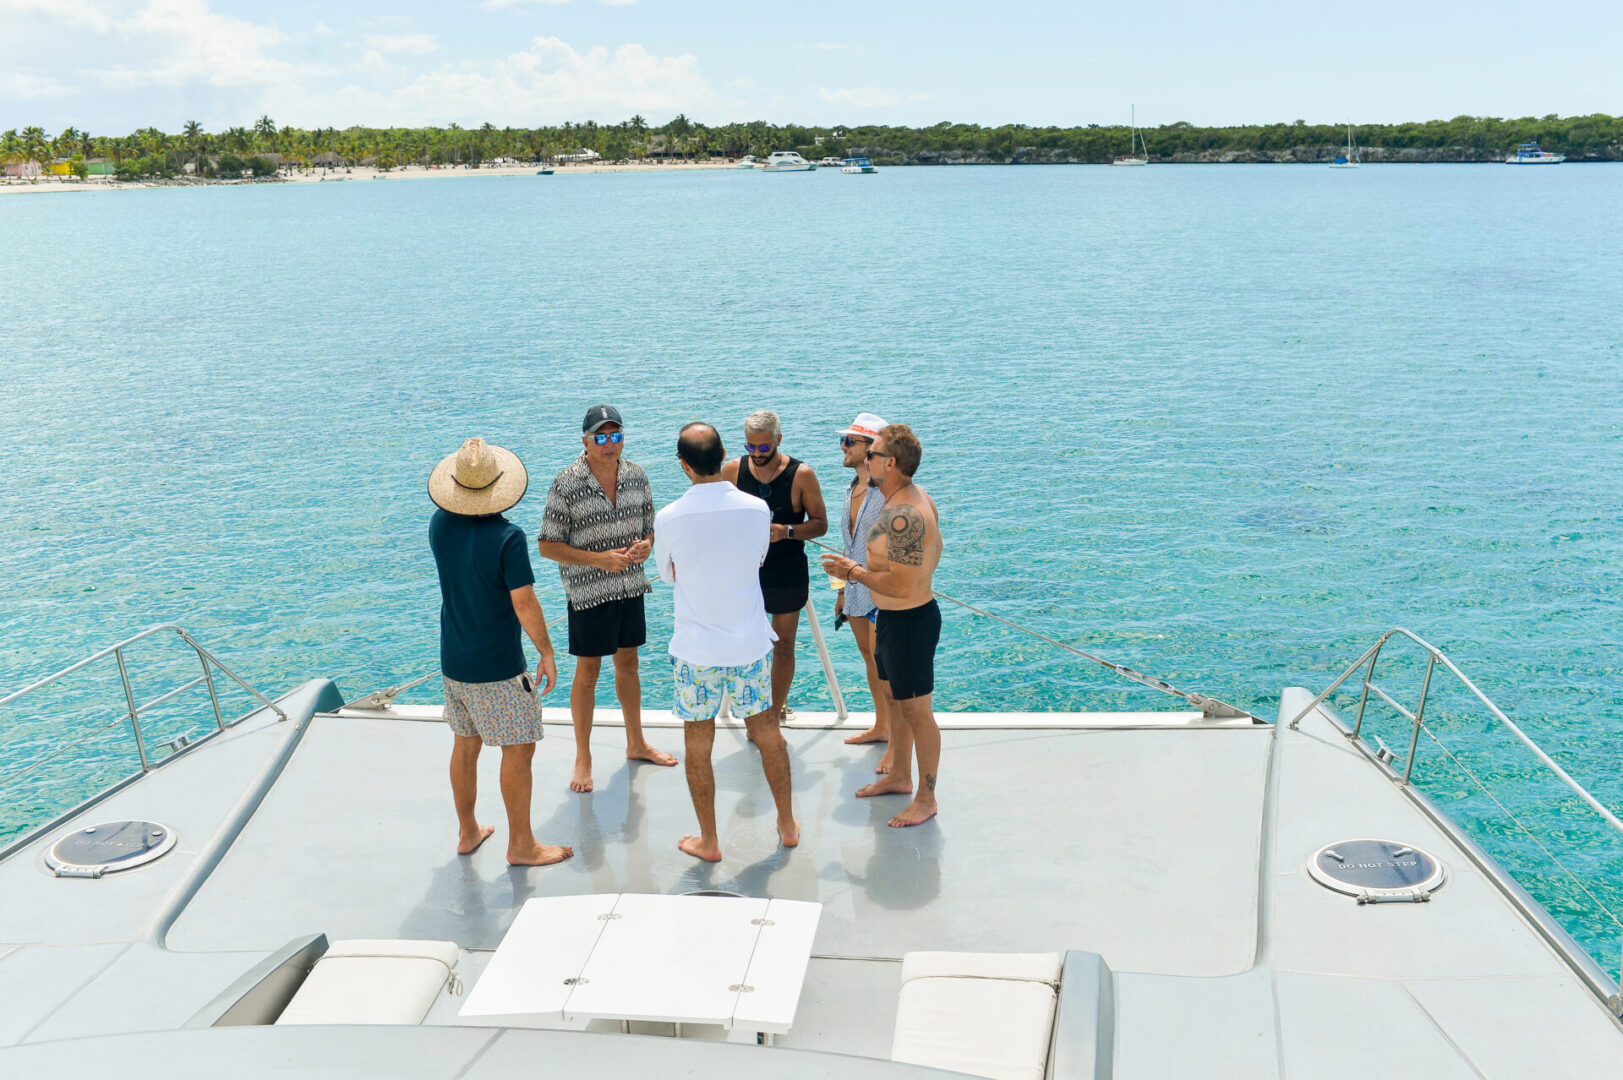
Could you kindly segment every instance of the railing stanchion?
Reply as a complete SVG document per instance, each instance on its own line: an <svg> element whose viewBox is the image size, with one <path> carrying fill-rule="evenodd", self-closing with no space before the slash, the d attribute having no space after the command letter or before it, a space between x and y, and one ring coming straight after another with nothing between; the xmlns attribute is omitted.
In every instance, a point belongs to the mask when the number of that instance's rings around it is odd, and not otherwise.
<svg viewBox="0 0 1623 1080"><path fill-rule="evenodd" d="M1437 655L1434 651L1429 653L1428 664L1424 677L1417 707L1415 711L1408 757L1403 776L1403 784L1408 785L1416 757L1418 740L1423 721L1423 716L1431 678L1437 661Z"/></svg>
<svg viewBox="0 0 1623 1080"><path fill-rule="evenodd" d="M1356 740L1359 736L1373 675L1381 649L1388 638L1384 635L1376 644L1371 653L1365 674L1361 696L1354 725L1350 736Z"/></svg>
<svg viewBox="0 0 1623 1080"><path fill-rule="evenodd" d="M198 656L219 730L224 731L223 715L220 706L208 659L200 648L195 648Z"/></svg>
<svg viewBox="0 0 1623 1080"><path fill-rule="evenodd" d="M134 698L123 654L122 648L115 648L113 652L117 662L123 690L125 695L141 767L143 773L150 770L139 720L139 711Z"/></svg>
<svg viewBox="0 0 1623 1080"><path fill-rule="evenodd" d="M817 651L834 704L837 718L842 722L847 719L848 713L816 611L813 597L808 597L806 609L810 626Z"/></svg>

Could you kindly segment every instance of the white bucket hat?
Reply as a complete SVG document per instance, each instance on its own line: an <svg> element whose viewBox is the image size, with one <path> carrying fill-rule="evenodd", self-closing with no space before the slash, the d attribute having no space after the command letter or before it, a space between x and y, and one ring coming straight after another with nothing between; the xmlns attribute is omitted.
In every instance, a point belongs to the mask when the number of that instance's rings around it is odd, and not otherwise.
<svg viewBox="0 0 1623 1080"><path fill-rule="evenodd" d="M868 412L861 412L848 428L837 433L842 436L855 436L873 440L887 426L887 422L875 414Z"/></svg>
<svg viewBox="0 0 1623 1080"><path fill-rule="evenodd" d="M432 472L428 481L428 492L435 504L449 512L464 516L486 516L500 513L517 504L527 492L527 472L516 454L504 448L488 444L480 437L466 439L459 451L443 459Z"/></svg>

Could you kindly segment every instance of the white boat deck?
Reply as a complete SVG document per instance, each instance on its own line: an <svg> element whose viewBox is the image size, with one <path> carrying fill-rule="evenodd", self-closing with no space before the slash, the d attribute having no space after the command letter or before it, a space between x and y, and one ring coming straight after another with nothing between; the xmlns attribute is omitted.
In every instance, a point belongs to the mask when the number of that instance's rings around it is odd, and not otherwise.
<svg viewBox="0 0 1623 1080"><path fill-rule="evenodd" d="M736 727L718 733L715 758L724 862L702 865L674 848L694 821L682 770L626 762L613 712L599 716L595 793L580 797L565 790L573 746L567 725L552 726L536 755L534 817L542 841L575 844L577 857L556 868L511 869L504 862L495 751L481 765L480 813L499 833L474 857L456 857L446 774L450 737L431 709L400 707L397 715L316 715L279 778L167 931L164 905L187 898L186 880L245 787L297 729L255 720L88 810L86 821L151 816L180 832L178 851L149 867L93 881L52 878L37 844L0 864L0 1046L0 1066L0 1075L68 1075L77 1058L60 1039L173 1030L258 959L297 936L447 938L465 949L458 971L474 984L521 904L530 897L726 889L754 896L815 901L824 905L795 1028L777 1044L883 1058L888 1052L902 954L911 951L1097 951L1114 972L1113 1077L1594 1076L1623 1074L1623 1032L1569 966L1472 860L1318 715L1300 728L1202 723L1190 713L945 717L940 818L913 830L884 826L901 799L855 800L850 793L871 777L880 749L847 747L831 718L804 715L789 733L802 846L780 849L756 755ZM425 1042L422 1075L486 1075L521 1046L599 1044L590 1061L676 1064L693 1051L675 1041L543 1032L472 1033L456 1026L460 999L445 999L403 1045ZM1425 847L1445 862L1449 879L1427 904L1360 905L1311 881L1305 862L1324 843L1376 835ZM332 1061L367 1052L370 1028L289 1035L263 1030L119 1037L101 1052L184 1045L130 1073L184 1075L174 1062L220 1061L221 1047L285 1045L290 1062L320 1046ZM831 1068L789 1053L771 1066L780 1076ZM681 754L680 732L651 712L655 743ZM1280 713L1288 720L1310 697L1287 690ZM852 1076L881 1063L839 1063Z"/></svg>

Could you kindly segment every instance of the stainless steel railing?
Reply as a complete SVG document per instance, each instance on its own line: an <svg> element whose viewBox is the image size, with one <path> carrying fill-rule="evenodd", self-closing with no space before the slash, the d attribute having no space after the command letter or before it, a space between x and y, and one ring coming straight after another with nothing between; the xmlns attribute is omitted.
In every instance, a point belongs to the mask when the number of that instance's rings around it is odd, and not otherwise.
<svg viewBox="0 0 1623 1080"><path fill-rule="evenodd" d="M1357 710L1352 728L1337 726L1346 738L1387 769L1402 787L1410 789L1422 732L1499 810L1593 905L1595 909L1623 933L1623 918L1598 897L1527 824L1523 822L1483 780L1451 751L1425 721L1425 710L1438 667L1449 674L1575 796L1597 814L1613 832L1623 837L1623 821L1564 769L1514 722L1441 650L1407 629L1399 627L1388 630L1289 722L1289 729L1296 730L1301 721L1362 669L1363 679ZM1386 645L1395 637L1408 640L1426 651L1426 665L1417 702L1412 712L1375 681L1376 667ZM1396 756L1376 736L1374 749L1363 740L1362 729L1372 693L1410 724L1408 749L1401 773L1391 765ZM1608 1001L1615 1015L1623 1015L1623 1000Z"/></svg>
<svg viewBox="0 0 1623 1080"><path fill-rule="evenodd" d="M206 686L217 726L215 735L230 726L224 718L213 673L216 669L247 692L282 721L288 717L279 707L238 675L177 624L158 624L118 642L0 699L1 710L73 674L111 657L116 663L123 695L125 713L117 719L94 730L20 769L0 778L0 790L65 753L83 745L96 735L117 724L129 721L142 774L156 767L148 751L141 724L142 715L200 685ZM135 643L166 633L173 633L196 654L200 667L199 676L138 705L130 681L126 650Z"/></svg>

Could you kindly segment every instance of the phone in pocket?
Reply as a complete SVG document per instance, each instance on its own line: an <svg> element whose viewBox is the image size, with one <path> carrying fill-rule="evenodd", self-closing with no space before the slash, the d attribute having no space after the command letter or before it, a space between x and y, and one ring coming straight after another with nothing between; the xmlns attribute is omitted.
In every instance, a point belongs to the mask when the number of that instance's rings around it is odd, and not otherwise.
<svg viewBox="0 0 1623 1080"><path fill-rule="evenodd" d="M534 693L534 686L528 674L521 675L521 681L524 691L528 694Z"/></svg>

